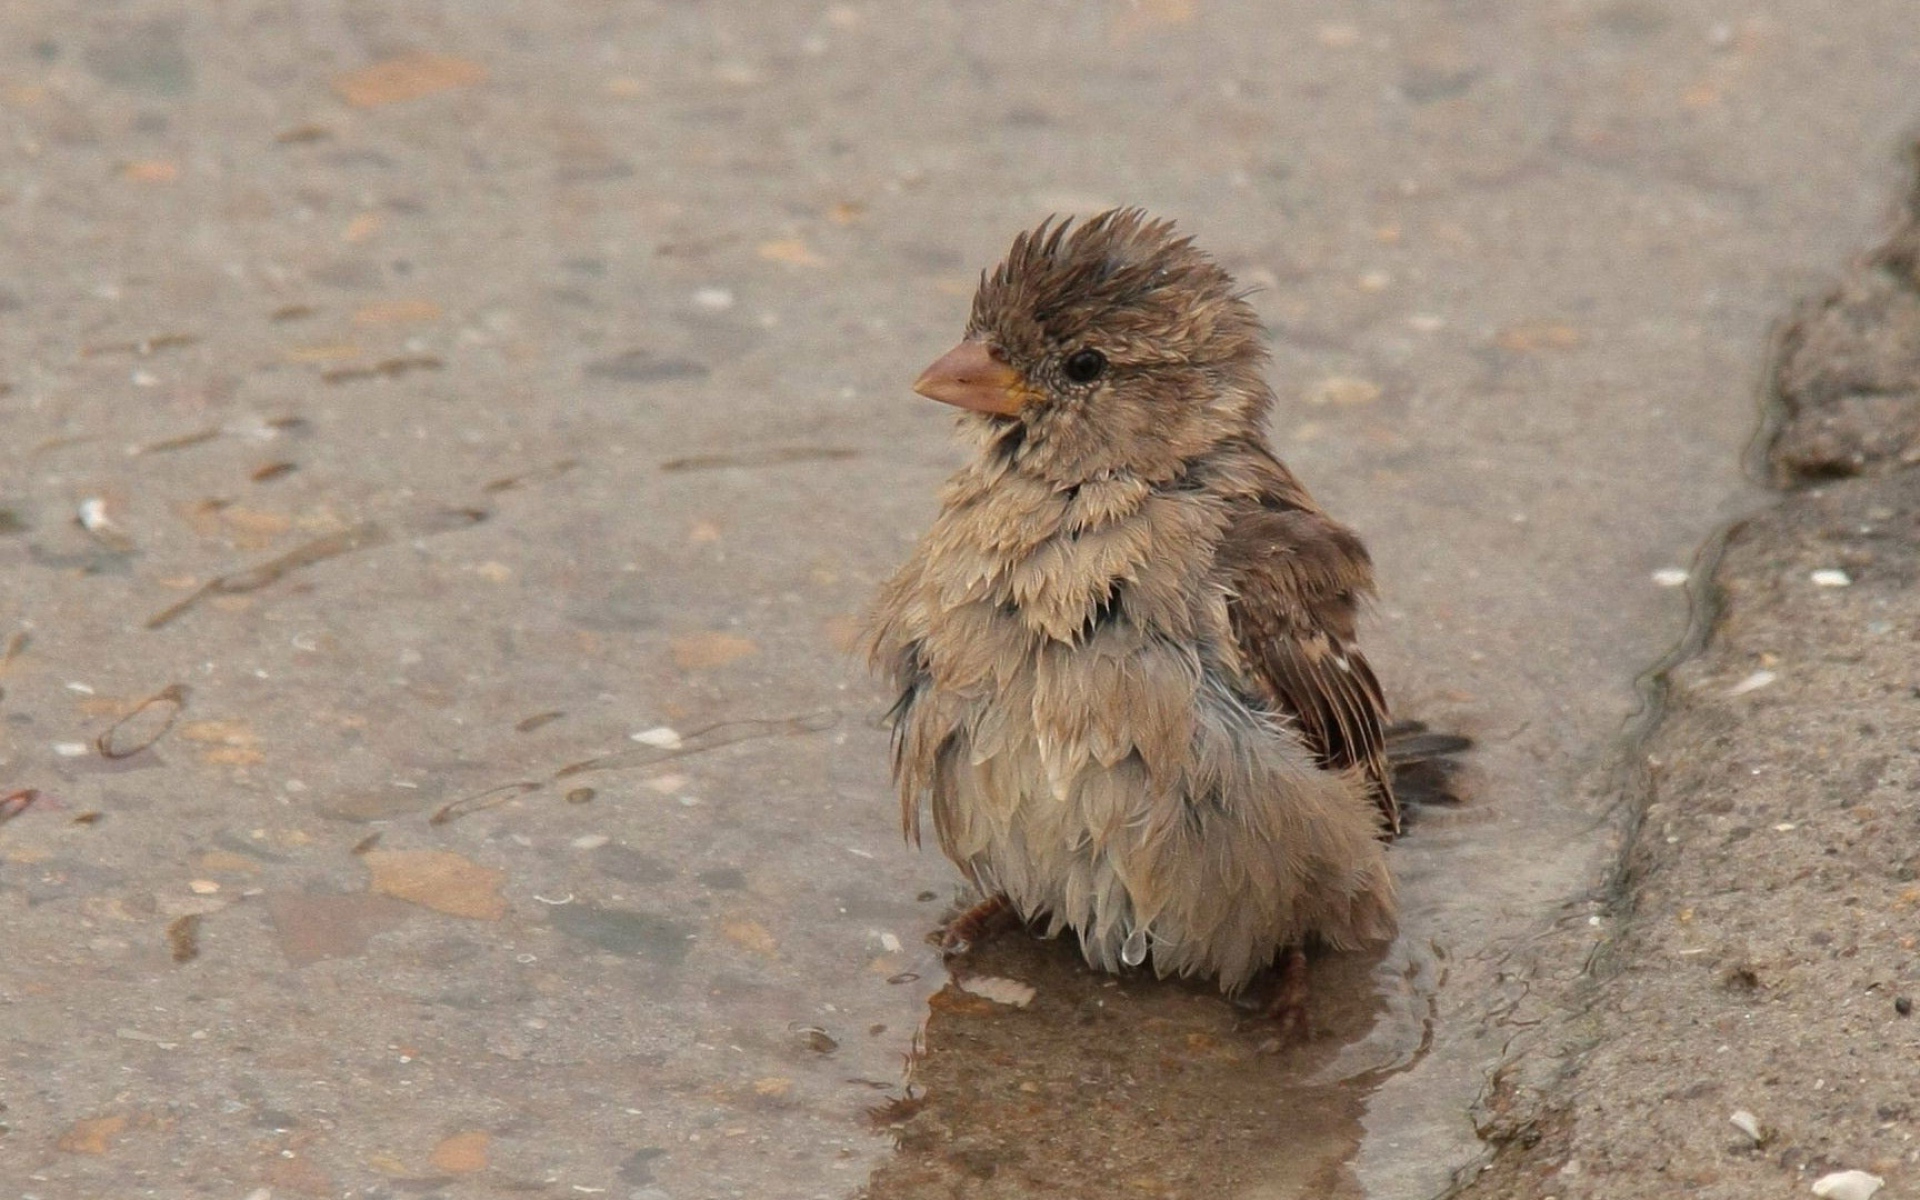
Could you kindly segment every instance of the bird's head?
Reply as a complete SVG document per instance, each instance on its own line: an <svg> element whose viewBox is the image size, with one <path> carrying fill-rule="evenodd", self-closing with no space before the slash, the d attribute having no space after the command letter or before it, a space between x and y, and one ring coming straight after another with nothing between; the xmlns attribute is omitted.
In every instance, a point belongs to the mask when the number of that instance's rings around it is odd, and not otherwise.
<svg viewBox="0 0 1920 1200"><path fill-rule="evenodd" d="M1228 274L1165 221L1150 220L1139 208L1104 211L1080 225L1051 219L1016 238L1004 262L981 279L964 341L929 367L913 385L920 394L976 412L990 449L1063 485L1123 470L1157 481L1178 475L1187 463L1228 438L1259 433L1272 397L1261 376L1265 353L1259 321Z"/></svg>

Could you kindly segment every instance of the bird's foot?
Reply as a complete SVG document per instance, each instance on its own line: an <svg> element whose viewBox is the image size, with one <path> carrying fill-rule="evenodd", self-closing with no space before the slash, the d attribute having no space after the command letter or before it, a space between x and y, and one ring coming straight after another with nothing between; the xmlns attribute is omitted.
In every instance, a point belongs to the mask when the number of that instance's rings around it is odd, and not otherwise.
<svg viewBox="0 0 1920 1200"><path fill-rule="evenodd" d="M1308 972L1306 955L1302 948L1296 946L1288 949L1282 957L1277 988L1263 1009L1261 1016L1272 1023L1273 1035L1270 1040L1277 1048L1304 1043L1310 1036L1307 1005L1308 995Z"/></svg>
<svg viewBox="0 0 1920 1200"><path fill-rule="evenodd" d="M999 930L1014 912L1009 901L1004 895L992 895L975 904L929 935L929 941L938 946L945 958L962 956Z"/></svg>

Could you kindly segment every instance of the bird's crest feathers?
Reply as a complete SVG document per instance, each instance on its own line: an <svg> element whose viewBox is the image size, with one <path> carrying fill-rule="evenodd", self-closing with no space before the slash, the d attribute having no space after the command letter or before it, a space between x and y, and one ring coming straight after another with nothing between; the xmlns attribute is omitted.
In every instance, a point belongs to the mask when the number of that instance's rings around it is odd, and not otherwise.
<svg viewBox="0 0 1920 1200"><path fill-rule="evenodd" d="M1143 355L1149 347L1162 346L1191 362L1259 353L1258 323L1228 273L1177 231L1173 221L1151 218L1139 207L1109 209L1078 223L1073 217L1048 216L1040 225L1017 236L1005 259L991 273L984 272L974 302L969 334L997 339L1015 354L1096 331Z"/></svg>

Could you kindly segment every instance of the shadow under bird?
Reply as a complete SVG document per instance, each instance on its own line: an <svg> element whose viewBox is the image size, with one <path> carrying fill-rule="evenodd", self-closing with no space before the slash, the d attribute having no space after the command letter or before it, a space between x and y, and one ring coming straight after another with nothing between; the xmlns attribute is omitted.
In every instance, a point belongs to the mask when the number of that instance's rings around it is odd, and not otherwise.
<svg viewBox="0 0 1920 1200"><path fill-rule="evenodd" d="M895 770L908 837L918 842L925 807L942 848L985 899L946 928L945 946L959 952L1005 909L1053 934L1072 929L1089 964L1109 972L1149 963L1156 973L1211 977L1232 995L1284 958L1275 1015L1304 1031L1304 946L1354 949L1392 936L1396 902L1385 847L1401 827L1384 694L1355 642L1357 609L1374 589L1370 558L1358 535L1326 514L1264 442L1272 402L1261 325L1230 276L1169 224L1124 208L1024 232L977 291L964 340L921 375L914 390L965 410L960 427L977 453L945 486L939 517L878 597L867 639L872 661L900 692L892 713ZM1465 742L1412 729L1410 759L1449 754Z"/></svg>

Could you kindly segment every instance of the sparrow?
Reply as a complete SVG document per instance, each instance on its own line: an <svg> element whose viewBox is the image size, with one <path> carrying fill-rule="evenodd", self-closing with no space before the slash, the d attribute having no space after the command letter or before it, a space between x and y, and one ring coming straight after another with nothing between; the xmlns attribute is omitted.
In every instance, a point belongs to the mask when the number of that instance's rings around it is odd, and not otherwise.
<svg viewBox="0 0 1920 1200"><path fill-rule="evenodd" d="M1395 891L1386 846L1402 824L1387 749L1388 709L1378 680L1355 642L1358 609L1375 591L1370 555L1355 532L1327 515L1264 440L1271 406L1262 325L1232 277L1169 223L1125 207L1076 223L1052 218L1017 237L1004 261L981 279L963 340L918 377L915 392L957 407L972 457L944 486L938 518L878 595L868 626L869 659L899 695L890 713L894 772L907 839L918 845L926 808L944 853L986 899L948 926L945 945L960 950L1006 910L1051 936L1072 931L1089 965L1110 972L1148 964L1159 975L1211 977L1231 996L1284 955L1282 1005L1303 1001L1305 945L1357 949L1395 932Z"/></svg>

